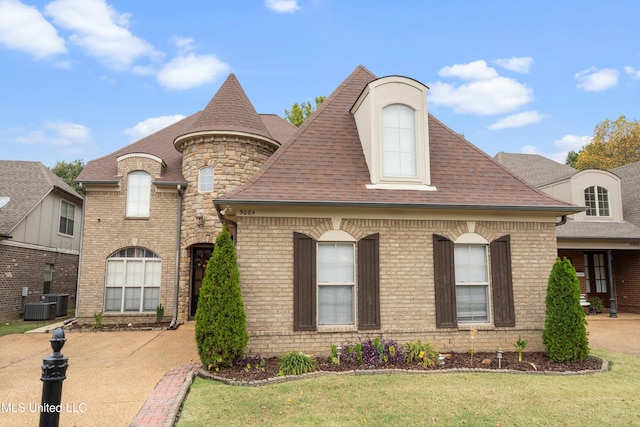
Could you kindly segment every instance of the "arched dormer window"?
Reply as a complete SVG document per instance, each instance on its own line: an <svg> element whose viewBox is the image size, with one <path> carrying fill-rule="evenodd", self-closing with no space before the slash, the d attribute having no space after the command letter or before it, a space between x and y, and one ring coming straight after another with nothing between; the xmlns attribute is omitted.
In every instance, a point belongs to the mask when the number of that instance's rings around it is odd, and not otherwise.
<svg viewBox="0 0 640 427"><path fill-rule="evenodd" d="M202 168L199 170L198 185L198 192L212 192L214 187L214 169L208 166Z"/></svg>
<svg viewBox="0 0 640 427"><path fill-rule="evenodd" d="M387 105L383 110L383 173L385 177L417 177L416 148L415 115L415 110L405 105L399 104Z"/></svg>
<svg viewBox="0 0 640 427"><path fill-rule="evenodd" d="M585 205L587 206L586 215L589 216L601 216L606 217L610 216L608 189L600 186L592 186L585 189L584 192Z"/></svg>
<svg viewBox="0 0 640 427"><path fill-rule="evenodd" d="M142 171L135 171L128 174L127 181L127 192L126 217L131 217L140 218L149 217L150 207L151 176L149 173Z"/></svg>

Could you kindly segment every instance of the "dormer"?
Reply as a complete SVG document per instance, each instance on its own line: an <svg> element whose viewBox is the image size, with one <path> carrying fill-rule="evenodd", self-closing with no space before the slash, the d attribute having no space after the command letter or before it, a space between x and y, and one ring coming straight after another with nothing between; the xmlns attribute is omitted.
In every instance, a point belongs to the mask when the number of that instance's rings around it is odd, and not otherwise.
<svg viewBox="0 0 640 427"><path fill-rule="evenodd" d="M428 87L415 80L400 76L388 76L370 82L364 89L350 110L355 118L361 144L369 170L371 183L366 187L373 189L388 189L434 191L435 187L431 186L427 105L427 93Z"/></svg>
<svg viewBox="0 0 640 427"><path fill-rule="evenodd" d="M614 174L605 170L589 169L579 172L571 177L572 203L587 207L586 211L580 213L575 215L575 219L590 221L623 221L620 178Z"/></svg>

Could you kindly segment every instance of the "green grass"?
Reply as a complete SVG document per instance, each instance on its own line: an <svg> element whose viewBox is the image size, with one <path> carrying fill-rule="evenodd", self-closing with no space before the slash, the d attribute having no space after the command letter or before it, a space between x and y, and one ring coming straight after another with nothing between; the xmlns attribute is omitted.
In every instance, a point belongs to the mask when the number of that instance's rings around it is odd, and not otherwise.
<svg viewBox="0 0 640 427"><path fill-rule="evenodd" d="M327 376L259 387L235 387L208 380L196 379L185 401L177 427L217 425L223 419L226 426L241 425L289 426L300 425L335 426L384 425L459 426L582 426L593 425L640 426L640 396L637 391L640 380L640 358L619 353L598 350L592 353L610 361L610 372L586 375L535 375L494 373L404 374L352 376Z"/></svg>
<svg viewBox="0 0 640 427"><path fill-rule="evenodd" d="M70 311L67 316L61 317L52 320L46 321L25 321L21 319L14 320L0 321L0 336L12 334L21 334L30 330L36 329L45 326L49 324L57 323L67 319L71 316L73 316L74 311Z"/></svg>

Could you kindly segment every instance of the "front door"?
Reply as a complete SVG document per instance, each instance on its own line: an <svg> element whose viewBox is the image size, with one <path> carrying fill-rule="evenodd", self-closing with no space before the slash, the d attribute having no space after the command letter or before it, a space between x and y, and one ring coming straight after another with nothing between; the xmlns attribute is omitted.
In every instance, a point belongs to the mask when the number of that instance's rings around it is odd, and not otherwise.
<svg viewBox="0 0 640 427"><path fill-rule="evenodd" d="M604 304L605 307L609 308L609 278L607 264L607 252L585 252L585 272L587 292L588 296L600 298Z"/></svg>
<svg viewBox="0 0 640 427"><path fill-rule="evenodd" d="M192 271L191 272L191 296L190 315L191 317L195 316L201 287L207 264L213 252L213 246L200 246L191 248Z"/></svg>

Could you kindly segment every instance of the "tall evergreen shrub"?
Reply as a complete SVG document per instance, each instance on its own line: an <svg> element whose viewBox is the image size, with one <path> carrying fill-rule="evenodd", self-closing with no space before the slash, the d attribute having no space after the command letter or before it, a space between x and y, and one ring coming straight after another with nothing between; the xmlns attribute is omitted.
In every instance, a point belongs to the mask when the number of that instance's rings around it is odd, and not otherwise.
<svg viewBox="0 0 640 427"><path fill-rule="evenodd" d="M580 304L580 285L574 268L569 260L557 258L549 276L546 300L546 319L542 337L546 353L553 361L562 363L583 361L589 355L589 351L585 316L584 311Z"/></svg>
<svg viewBox="0 0 640 427"><path fill-rule="evenodd" d="M208 263L202 283L196 314L196 341L201 362L206 368L211 369L232 365L234 361L244 356L249 337L246 328L246 315L244 309L240 287L240 278L234 245L228 232L224 226L216 241L213 254Z"/></svg>

